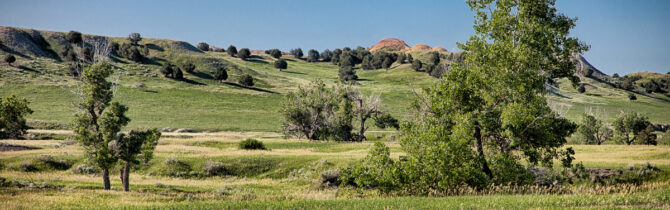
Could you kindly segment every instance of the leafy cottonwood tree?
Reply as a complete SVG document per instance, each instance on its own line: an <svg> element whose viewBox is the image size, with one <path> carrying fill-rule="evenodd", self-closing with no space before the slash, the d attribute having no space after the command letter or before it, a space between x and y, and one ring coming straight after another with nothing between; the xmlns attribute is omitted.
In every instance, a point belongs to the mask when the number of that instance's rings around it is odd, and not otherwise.
<svg viewBox="0 0 670 210"><path fill-rule="evenodd" d="M236 47L232 45L230 45L226 50L226 51L229 55L233 57L236 56L236 55L238 52Z"/></svg>
<svg viewBox="0 0 670 210"><path fill-rule="evenodd" d="M582 116L582 123L577 130L577 133L584 139L586 144L595 144L600 145L606 141L610 140L612 136L612 130L606 127L601 120L596 119L594 116L584 113Z"/></svg>
<svg viewBox="0 0 670 210"><path fill-rule="evenodd" d="M248 60L246 59L250 58L251 54L250 50L247 48L243 48L239 50L240 51L236 53L237 57L243 60Z"/></svg>
<svg viewBox="0 0 670 210"><path fill-rule="evenodd" d="M308 51L308 55L307 60L309 62L317 62L320 57L319 52L313 49L311 49Z"/></svg>
<svg viewBox="0 0 670 210"><path fill-rule="evenodd" d="M17 138L25 134L28 127L26 124L25 116L34 112L28 106L29 102L25 99L14 96L16 95L11 95L6 98L0 98L0 139L9 138Z"/></svg>
<svg viewBox="0 0 670 210"><path fill-rule="evenodd" d="M157 144L161 134L157 129L151 129L149 130L144 130L140 131L132 130L127 135L121 134L116 141L112 143L114 152L122 162L123 166L120 170L120 179L121 179L124 191L129 191L129 177L130 169L132 164L147 163L153 156L153 152Z"/></svg>
<svg viewBox="0 0 670 210"><path fill-rule="evenodd" d="M287 67L287 62L283 59L278 59L278 60L274 62L274 67L280 70L281 71L282 69L286 69Z"/></svg>
<svg viewBox="0 0 670 210"><path fill-rule="evenodd" d="M628 145L630 145L636 142L638 134L646 128L651 124L646 116L643 116L638 113L632 112L627 113L623 112L615 119L613 125L617 134L619 137L620 141Z"/></svg>

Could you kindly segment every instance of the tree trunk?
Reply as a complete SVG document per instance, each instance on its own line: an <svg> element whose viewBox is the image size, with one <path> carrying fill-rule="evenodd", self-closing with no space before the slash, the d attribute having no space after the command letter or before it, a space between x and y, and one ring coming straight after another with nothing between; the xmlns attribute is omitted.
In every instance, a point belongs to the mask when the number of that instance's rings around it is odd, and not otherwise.
<svg viewBox="0 0 670 210"><path fill-rule="evenodd" d="M493 177L492 173L489 167L484 155L482 143L481 130L478 122L475 122L474 126L475 126L474 136L476 141L476 145L478 154L482 167L483 172L487 175L489 179L492 179Z"/></svg>
<svg viewBox="0 0 670 210"><path fill-rule="evenodd" d="M129 162L125 162L125 164L122 170L122 183L124 191L128 192L129 190L130 192L129 185L129 180L130 164Z"/></svg>
<svg viewBox="0 0 670 210"><path fill-rule="evenodd" d="M366 129L365 126L366 117L365 119L362 115L361 117L361 122L359 134L358 139L357 141L362 142L365 138L366 140L366 138L364 134Z"/></svg>
<svg viewBox="0 0 670 210"><path fill-rule="evenodd" d="M110 182L109 173L109 169L102 169L102 173L103 179L104 190L109 190L111 189Z"/></svg>

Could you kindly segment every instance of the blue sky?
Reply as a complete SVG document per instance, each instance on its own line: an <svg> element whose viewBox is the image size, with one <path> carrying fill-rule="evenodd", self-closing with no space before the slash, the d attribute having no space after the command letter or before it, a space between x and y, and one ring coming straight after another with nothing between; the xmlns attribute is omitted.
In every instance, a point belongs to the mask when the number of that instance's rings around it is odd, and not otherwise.
<svg viewBox="0 0 670 210"><path fill-rule="evenodd" d="M463 1L431 0L419 1L401 0L375 1L347 0L331 1L303 0L194 1L124 0L113 1L27 0L0 0L0 25L59 31L77 30L84 33L114 36L123 36L138 31L143 37L164 38L187 41L195 45L199 42L206 42L213 46L226 47L231 44L252 49L279 48L283 50L299 47L306 49L314 48L318 50L360 46L369 47L386 36L402 39L410 45L425 44L432 46L442 46L451 51L457 50L456 43L465 41L472 33L473 14ZM573 34L593 48L584 55L593 65L608 74L647 71L664 73L670 71L670 1L664 0L625 1L621 0L558 0L557 5L560 12L579 19Z"/></svg>

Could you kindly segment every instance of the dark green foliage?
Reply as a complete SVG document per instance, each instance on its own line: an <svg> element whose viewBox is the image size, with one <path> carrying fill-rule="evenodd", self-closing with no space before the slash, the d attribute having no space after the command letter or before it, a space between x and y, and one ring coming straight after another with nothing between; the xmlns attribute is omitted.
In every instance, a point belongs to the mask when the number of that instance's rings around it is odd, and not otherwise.
<svg viewBox="0 0 670 210"><path fill-rule="evenodd" d="M638 132L638 133L635 137L636 142L637 144L648 145L657 145L657 136L654 132L652 125L648 125L646 128Z"/></svg>
<svg viewBox="0 0 670 210"><path fill-rule="evenodd" d="M353 64L361 64L362 61L364 57L371 54L366 48L359 46L352 52L353 58Z"/></svg>
<svg viewBox="0 0 670 210"><path fill-rule="evenodd" d="M627 113L623 112L614 120L613 126L620 141L628 145L635 143L640 143L640 139L637 139L638 134L647 128L651 123L646 116L640 115L639 113L633 112Z"/></svg>
<svg viewBox="0 0 670 210"><path fill-rule="evenodd" d="M240 52L237 52L237 57L243 60L245 60L249 58L250 58L251 54L250 50L247 48L243 48L238 51Z"/></svg>
<svg viewBox="0 0 670 210"><path fill-rule="evenodd" d="M163 66L160 71L163 76L167 78L177 79L178 80L182 80L183 78L183 74L181 70L176 66L172 64L167 64Z"/></svg>
<svg viewBox="0 0 670 210"><path fill-rule="evenodd" d="M234 45L230 45L226 50L226 51L229 55L234 57L238 53L237 49Z"/></svg>
<svg viewBox="0 0 670 210"><path fill-rule="evenodd" d="M94 60L93 59L94 54L91 48L87 47L84 47L82 50L82 55L83 59L90 62Z"/></svg>
<svg viewBox="0 0 670 210"><path fill-rule="evenodd" d="M280 111L283 120L282 129L285 135L290 136L302 137L312 140L319 140L332 139L340 141L349 141L353 140L352 132L353 106L351 101L347 96L346 90L342 86L330 87L326 86L324 82L320 80L316 80L307 87L299 87L297 91L288 93L282 102Z"/></svg>
<svg viewBox="0 0 670 210"><path fill-rule="evenodd" d="M200 42L202 43L198 43L197 48L201 50L202 51L209 51L209 44L208 44L204 42Z"/></svg>
<svg viewBox="0 0 670 210"><path fill-rule="evenodd" d="M238 78L238 84L242 85L243 86L250 87L254 85L253 78L252 76L248 74L244 74Z"/></svg>
<svg viewBox="0 0 670 210"><path fill-rule="evenodd" d="M594 116L584 113L582 117L582 122L579 126L577 130L577 134L583 139L585 144L595 144L599 145L612 138L612 130L607 127L602 121L595 118Z"/></svg>
<svg viewBox="0 0 670 210"><path fill-rule="evenodd" d="M129 34L127 39L129 40L132 45L138 45L139 43L142 39L141 35L138 33L133 33Z"/></svg>
<svg viewBox="0 0 670 210"><path fill-rule="evenodd" d="M178 80L182 80L184 79L183 74L183 73L180 68L176 67L175 66L174 79Z"/></svg>
<svg viewBox="0 0 670 210"><path fill-rule="evenodd" d="M19 170L26 172L48 171L51 170L66 170L72 167L74 161L63 159L57 159L50 155L42 155L32 160L23 162L19 164Z"/></svg>
<svg viewBox="0 0 670 210"><path fill-rule="evenodd" d="M191 73L193 73L196 67L193 63L188 62L188 63L183 64L181 68L182 69L186 72Z"/></svg>
<svg viewBox="0 0 670 210"><path fill-rule="evenodd" d="M399 53L397 58L397 62L400 64L402 64L406 63L407 55L404 53Z"/></svg>
<svg viewBox="0 0 670 210"><path fill-rule="evenodd" d="M282 52L278 49L269 49L271 50L266 50L265 53L268 54L277 59L281 57L282 56Z"/></svg>
<svg viewBox="0 0 670 210"><path fill-rule="evenodd" d="M182 161L175 157L171 157L173 158L166 158L165 160L159 169L155 172L154 173L158 175L164 176L177 177L187 177L191 176L192 168L189 164L183 161Z"/></svg>
<svg viewBox="0 0 670 210"><path fill-rule="evenodd" d="M387 113L383 114L381 114L376 116L375 119L375 126L379 128L385 129L387 127L393 128L397 130L400 127L397 119L394 118L394 117Z"/></svg>
<svg viewBox="0 0 670 210"><path fill-rule="evenodd" d="M338 65L341 67L352 67L355 65L354 61L354 57L350 51L343 51L339 57L339 61Z"/></svg>
<svg viewBox="0 0 670 210"><path fill-rule="evenodd" d="M631 91L635 89L634 82L642 78L639 76L631 76L625 75L627 76L622 77L620 82L618 85L619 88L626 90Z"/></svg>
<svg viewBox="0 0 670 210"><path fill-rule="evenodd" d="M348 82L357 80L358 78L358 77L354 69L350 66L343 66L339 68L339 72L338 73L340 81L344 82Z"/></svg>
<svg viewBox="0 0 670 210"><path fill-rule="evenodd" d="M111 51L110 53L117 55L118 55L118 53L120 46L117 42L111 42L109 48L110 46L110 51Z"/></svg>
<svg viewBox="0 0 670 210"><path fill-rule="evenodd" d="M591 77L593 74L594 70L590 68L587 68L584 73L584 76L587 77Z"/></svg>
<svg viewBox="0 0 670 210"><path fill-rule="evenodd" d="M66 47L64 51L61 54L65 61L74 62L72 61L77 61L77 56L75 52L70 47Z"/></svg>
<svg viewBox="0 0 670 210"><path fill-rule="evenodd" d="M340 55L342 54L342 50L338 48L334 50L332 55L331 62L336 65L339 65L340 61Z"/></svg>
<svg viewBox="0 0 670 210"><path fill-rule="evenodd" d="M361 65L361 69L366 70L370 70L375 69L374 64L372 62L373 59L371 58L374 56L369 55L364 57L362 62Z"/></svg>
<svg viewBox="0 0 670 210"><path fill-rule="evenodd" d="M320 55L323 62L330 62L332 58L334 55L335 54L328 49L326 49L320 54L322 55Z"/></svg>
<svg viewBox="0 0 670 210"><path fill-rule="evenodd" d="M77 44L83 41L81 32L76 31L71 31L66 35L66 39L69 43L76 44Z"/></svg>
<svg viewBox="0 0 670 210"><path fill-rule="evenodd" d="M287 62L283 59L279 59L274 62L274 67L280 70L281 71L282 69L286 69L287 67Z"/></svg>
<svg viewBox="0 0 670 210"><path fill-rule="evenodd" d="M533 184L535 177L522 164L517 161L517 157L508 153L500 153L492 156L490 161L491 165L491 172L496 175L491 180L491 182L496 183L503 185L526 185Z"/></svg>
<svg viewBox="0 0 670 210"><path fill-rule="evenodd" d="M414 60L412 63L412 69L414 69L416 71L420 71L422 67L422 63L421 61L417 59L418 60Z"/></svg>
<svg viewBox="0 0 670 210"><path fill-rule="evenodd" d="M221 48L218 48L214 51L217 52L225 52L225 49Z"/></svg>
<svg viewBox="0 0 670 210"><path fill-rule="evenodd" d="M132 61L137 62L141 62L144 58L139 48L139 46L135 46L124 43L120 47L118 52L120 56Z"/></svg>
<svg viewBox="0 0 670 210"><path fill-rule="evenodd" d="M428 64L430 64L435 65L435 66L439 64L440 60L440 56L438 52L433 51L433 52L430 53L428 57Z"/></svg>
<svg viewBox="0 0 670 210"><path fill-rule="evenodd" d="M239 149L250 150L267 150L267 149L263 143L263 142L257 140L252 138L249 138L245 140L240 142L239 141L238 147L239 145Z"/></svg>
<svg viewBox="0 0 670 210"><path fill-rule="evenodd" d="M16 61L16 59L14 55L9 54L5 56L4 61L10 65L14 62Z"/></svg>
<svg viewBox="0 0 670 210"><path fill-rule="evenodd" d="M382 68L389 69L391 66L393 62L390 57L386 57L382 63Z"/></svg>
<svg viewBox="0 0 670 210"><path fill-rule="evenodd" d="M411 54L408 53L406 59L407 59L407 63L413 64L414 60Z"/></svg>
<svg viewBox="0 0 670 210"><path fill-rule="evenodd" d="M25 116L34 112L28 106L29 102L25 98L20 98L14 95L11 95L6 98L0 98L0 139L11 138L18 138L26 133L28 127L26 124Z"/></svg>
<svg viewBox="0 0 670 210"><path fill-rule="evenodd" d="M431 70L429 73L429 75L434 76L432 77L438 78L442 77L447 72L450 67L450 65L445 63L441 63L436 66L431 68Z"/></svg>
<svg viewBox="0 0 670 210"><path fill-rule="evenodd" d="M223 80L227 80L228 76L226 68L222 67L218 67L216 71L214 79L222 81Z"/></svg>
<svg viewBox="0 0 670 210"><path fill-rule="evenodd" d="M619 78L620 77L618 73L615 73L611 76L614 78Z"/></svg>
<svg viewBox="0 0 670 210"><path fill-rule="evenodd" d="M308 55L307 60L309 62L317 62L320 56L318 51L314 50L315 49L311 49L308 51Z"/></svg>
<svg viewBox="0 0 670 210"><path fill-rule="evenodd" d="M294 56L296 58L301 59L303 56L304 55L302 49L300 48L290 49L290 54Z"/></svg>
<svg viewBox="0 0 670 210"><path fill-rule="evenodd" d="M585 90L585 85L584 84L580 84L580 85L577 89L578 92L580 93L584 93L586 89Z"/></svg>
<svg viewBox="0 0 670 210"><path fill-rule="evenodd" d="M629 93L628 96L629 100L634 101L632 100L637 100L637 98L635 94L633 93Z"/></svg>
<svg viewBox="0 0 670 210"><path fill-rule="evenodd" d="M351 185L363 188L378 188L383 192L387 192L399 188L399 180L404 174L403 168L399 167L390 157L390 150L387 146L380 142L375 142L373 147L365 158L356 164L342 168L339 179L343 185Z"/></svg>
<svg viewBox="0 0 670 210"><path fill-rule="evenodd" d="M157 129L153 129L149 130L132 130L126 135L121 133L118 138L109 145L114 152L114 153L123 163L123 167L120 171L124 191L129 191L129 176L131 165L149 162L153 156L153 152L157 144L161 134Z"/></svg>

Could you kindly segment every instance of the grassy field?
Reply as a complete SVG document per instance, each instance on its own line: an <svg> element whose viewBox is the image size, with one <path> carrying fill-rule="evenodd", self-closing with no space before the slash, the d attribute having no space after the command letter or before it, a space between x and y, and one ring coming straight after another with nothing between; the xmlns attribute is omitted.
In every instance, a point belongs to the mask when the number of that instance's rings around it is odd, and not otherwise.
<svg viewBox="0 0 670 210"><path fill-rule="evenodd" d="M93 174L77 174L73 169L84 162L80 146L68 144L67 140L2 140L1 143L36 147L41 149L1 152L0 161L6 168L0 171L0 177L23 183L24 187L0 187L0 206L7 209L56 208L232 208L318 208L377 209L492 208L547 208L560 207L567 208L584 207L599 208L622 207L645 208L670 208L670 146L639 146L605 145L601 146L571 145L576 151L576 161L583 162L587 168L620 168L648 162L664 170L661 176L640 185L596 186L574 186L566 193L559 194L533 193L525 195L498 193L483 195L478 194L443 197L403 197L381 194L375 190L365 190L346 187L323 187L319 185L320 175L323 171L339 167L364 157L372 142L357 143L311 142L304 140L280 138L280 134L269 132L221 132L205 134L189 134L167 133L162 137L156 150L156 156L150 163L133 169L131 176L131 192L121 192L117 169L112 171L112 191L102 191L101 176ZM193 173L201 173L208 161L220 163L227 169L229 175L177 177L159 174L166 164L166 159L176 159L188 165ZM69 170L46 169L36 172L24 172L15 168L22 163L40 159L44 154L73 165ZM270 150L252 151L237 149L237 142L250 137L260 139ZM402 153L396 142L388 141L394 158Z"/></svg>

